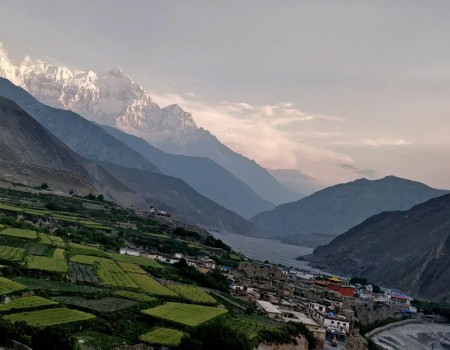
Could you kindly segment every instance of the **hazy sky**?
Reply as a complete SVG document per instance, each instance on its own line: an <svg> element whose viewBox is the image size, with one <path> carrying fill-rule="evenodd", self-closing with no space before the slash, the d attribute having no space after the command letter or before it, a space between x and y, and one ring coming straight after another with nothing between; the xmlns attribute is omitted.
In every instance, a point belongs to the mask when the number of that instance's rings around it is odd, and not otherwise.
<svg viewBox="0 0 450 350"><path fill-rule="evenodd" d="M376 178L391 174L425 182L432 186L450 188L450 1L322 1L280 0L166 1L118 1L2 0L0 4L0 41L11 60L19 63L25 55L83 70L105 71L120 66L137 82L152 93L156 102L163 106L176 102L192 113L197 124L211 131L224 143L267 167L298 169L327 185L362 177Z"/></svg>

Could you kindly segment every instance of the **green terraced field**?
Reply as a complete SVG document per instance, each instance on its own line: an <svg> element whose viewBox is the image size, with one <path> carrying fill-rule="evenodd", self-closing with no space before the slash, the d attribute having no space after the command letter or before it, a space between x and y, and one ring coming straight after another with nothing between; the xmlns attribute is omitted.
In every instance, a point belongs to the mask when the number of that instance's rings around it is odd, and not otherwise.
<svg viewBox="0 0 450 350"><path fill-rule="evenodd" d="M114 262L97 262L97 274L101 281L106 284L113 286L119 287L138 288L138 285Z"/></svg>
<svg viewBox="0 0 450 350"><path fill-rule="evenodd" d="M181 285L169 285L168 288L173 291L179 295L183 298L194 303L203 304L215 304L216 300L208 294L199 288L191 286Z"/></svg>
<svg viewBox="0 0 450 350"><path fill-rule="evenodd" d="M36 231L23 229L13 228L8 228L1 231L0 230L0 234L15 237L29 239L37 239L37 235Z"/></svg>
<svg viewBox="0 0 450 350"><path fill-rule="evenodd" d="M156 318L169 321L191 327L195 327L205 322L224 314L226 314L228 310L220 308L190 304L176 303L170 302L160 306L142 311L142 313L152 316Z"/></svg>
<svg viewBox="0 0 450 350"><path fill-rule="evenodd" d="M84 249L95 250L99 250L99 248L98 247L89 245L76 243L72 242L70 242L69 245L70 248L77 248Z"/></svg>
<svg viewBox="0 0 450 350"><path fill-rule="evenodd" d="M182 338L185 334L184 332L168 328L158 327L153 329L149 332L140 336L139 339L150 344L155 345L174 347L178 346L180 343Z"/></svg>
<svg viewBox="0 0 450 350"><path fill-rule="evenodd" d="M118 265L126 272L141 274L146 274L146 271L142 269L142 268L135 264L124 262L120 262L119 260Z"/></svg>
<svg viewBox="0 0 450 350"><path fill-rule="evenodd" d="M10 302L6 304L0 304L0 312L10 311L14 309L27 309L45 306L55 305L58 304L57 302L44 298L37 296L30 296L26 297L23 297L15 299Z"/></svg>
<svg viewBox="0 0 450 350"><path fill-rule="evenodd" d="M61 248L55 248L54 252L53 253L53 258L58 259L66 260L65 259L65 250Z"/></svg>
<svg viewBox="0 0 450 350"><path fill-rule="evenodd" d="M0 276L0 295L3 295L15 292L21 290L26 289L27 287L21 284L16 282Z"/></svg>
<svg viewBox="0 0 450 350"><path fill-rule="evenodd" d="M158 282L152 278L146 275L140 274L134 274L130 273L129 275L133 281L138 285L140 289L147 293L152 295L163 296L177 297L178 295L176 293L165 287Z"/></svg>
<svg viewBox="0 0 450 350"><path fill-rule="evenodd" d="M117 296L122 297L140 302L152 302L157 301L157 299L148 295L132 292L122 290L118 290L113 292L113 294Z"/></svg>
<svg viewBox="0 0 450 350"><path fill-rule="evenodd" d="M38 327L45 327L62 324L88 320L96 317L91 314L80 311L63 308L53 308L49 309L34 311L17 313L5 316L4 318L9 320L14 323L22 321L25 322L31 326Z"/></svg>
<svg viewBox="0 0 450 350"><path fill-rule="evenodd" d="M65 282L50 280L36 278L22 277L18 277L13 280L24 285L28 288L32 290L44 290L53 292L57 292L83 294L93 294L98 293L102 291L102 289L95 287Z"/></svg>
<svg viewBox="0 0 450 350"><path fill-rule="evenodd" d="M26 259L26 267L30 269L34 269L55 272L60 272L62 273L67 272L68 268L67 262L64 260L46 257L40 256L28 256Z"/></svg>
<svg viewBox="0 0 450 350"><path fill-rule="evenodd" d="M110 257L111 257L117 261L125 262L156 268L162 268L162 266L152 259L148 258L139 257L128 255L113 253L108 253Z"/></svg>
<svg viewBox="0 0 450 350"><path fill-rule="evenodd" d="M99 262L110 263L111 263L115 264L113 260L111 259L97 256L89 255L75 255L71 257L70 256L70 261L83 264L94 265Z"/></svg>
<svg viewBox="0 0 450 350"><path fill-rule="evenodd" d="M113 312L127 308L132 306L137 305L137 302L120 298L110 297L99 299L89 299L81 297L75 296L58 296L56 297L52 297L52 299L62 304L77 306L86 309L93 310L99 312L107 312L105 313Z"/></svg>
<svg viewBox="0 0 450 350"><path fill-rule="evenodd" d="M24 249L11 247L5 246L0 246L0 259L10 260L15 261L19 261L23 259L25 254L25 250Z"/></svg>

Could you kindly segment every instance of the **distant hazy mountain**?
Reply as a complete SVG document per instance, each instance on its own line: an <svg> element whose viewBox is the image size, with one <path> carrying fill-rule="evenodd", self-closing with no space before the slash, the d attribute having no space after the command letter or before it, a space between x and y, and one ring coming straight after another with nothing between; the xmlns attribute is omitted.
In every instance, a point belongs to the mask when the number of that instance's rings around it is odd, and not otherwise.
<svg viewBox="0 0 450 350"><path fill-rule="evenodd" d="M431 188L421 183L391 176L379 180L360 179L355 181L326 188L296 202L281 205L270 211L261 213L255 216L251 221L263 232L272 237L289 236L291 243L296 240L302 245L301 239L304 234L309 241L317 234L322 235L317 243L324 244L323 235L330 235L335 236L344 232L371 216L387 210L406 210L417 204L449 192Z"/></svg>
<svg viewBox="0 0 450 350"><path fill-rule="evenodd" d="M118 179L138 193L144 196L153 198L171 207L177 215L183 217L191 222L201 225L206 228L252 236L260 236L260 233L254 225L234 212L226 209L207 198L200 195L183 181L177 178L136 169L132 169L102 162L101 165Z"/></svg>
<svg viewBox="0 0 450 350"><path fill-rule="evenodd" d="M147 92L120 69L113 70L106 73L98 74L91 72L73 71L64 67L59 67L44 63L16 66L0 57L0 75L25 89L44 103L54 107L75 111L85 117L98 123L115 127L127 132L144 138L151 144L169 153L190 155L210 158L225 168L255 191L262 198L272 203L279 204L295 200L300 197L281 185L263 168L254 162L234 152L222 144L206 130L197 127L191 115L185 112L177 105L172 105L162 109L155 103Z"/></svg>
<svg viewBox="0 0 450 350"><path fill-rule="evenodd" d="M104 130L142 155L152 163L156 165L164 174L180 178L201 194L209 198L228 209L234 211L245 218L249 218L265 210L273 209L274 205L262 199L250 188L246 184L235 177L225 169L213 161L207 158L168 154L152 146L144 140L135 136L130 135L111 127L103 126Z"/></svg>
<svg viewBox="0 0 450 350"><path fill-rule="evenodd" d="M445 195L415 206L407 211L385 212L372 217L336 238L326 246L316 248L312 256L308 258L313 264L331 272L354 276L364 276L373 282L387 287L396 288L420 297L440 301L450 301L449 285L450 275L450 195Z"/></svg>
<svg viewBox="0 0 450 350"><path fill-rule="evenodd" d="M46 182L51 188L65 191L74 190L81 194L96 193L111 194L117 191L130 192L130 190L98 165L83 158L74 152L59 140L15 103L8 99L0 97L0 177L11 182L17 182L27 184L31 186L38 186Z"/></svg>
<svg viewBox="0 0 450 350"><path fill-rule="evenodd" d="M160 172L157 168L138 153L106 132L100 127L84 119L77 114L70 111L61 110L42 104L25 91L5 79L0 78L0 96L7 96L13 99L31 115L74 151L92 160L103 161L122 166L129 170L127 180L137 177L134 181L140 185L138 194L143 198L136 198L136 195L125 194L123 190L113 198L125 206L138 203L142 205L158 205L162 202L170 209L174 209L175 213L188 219L192 222L209 228L250 235L257 235L258 232L254 225L237 215L208 199L203 197L181 180L177 181L165 175L155 176L150 175ZM143 178L135 170L142 170L149 183L145 185ZM199 213L208 213L208 216L199 215ZM170 184L177 185L170 189ZM97 164L89 163L99 168ZM166 202L159 199L166 198ZM190 201L191 205L184 205ZM183 197L181 202L176 201ZM41 158L36 158L37 163ZM179 190L178 196L174 195ZM135 191L135 187L129 186ZM167 192L165 196L161 193ZM61 179L62 184L65 179Z"/></svg>
<svg viewBox="0 0 450 350"><path fill-rule="evenodd" d="M318 181L296 169L267 169L274 178L285 187L303 197L311 194L325 187L318 182Z"/></svg>

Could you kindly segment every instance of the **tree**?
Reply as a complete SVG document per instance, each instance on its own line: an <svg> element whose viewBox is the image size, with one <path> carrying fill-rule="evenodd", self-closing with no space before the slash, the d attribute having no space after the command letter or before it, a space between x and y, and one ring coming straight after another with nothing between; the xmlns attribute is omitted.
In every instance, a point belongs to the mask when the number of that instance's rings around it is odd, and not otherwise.
<svg viewBox="0 0 450 350"><path fill-rule="evenodd" d="M40 188L44 190L46 190L50 187L49 186L48 184L44 182L44 183L41 184Z"/></svg>

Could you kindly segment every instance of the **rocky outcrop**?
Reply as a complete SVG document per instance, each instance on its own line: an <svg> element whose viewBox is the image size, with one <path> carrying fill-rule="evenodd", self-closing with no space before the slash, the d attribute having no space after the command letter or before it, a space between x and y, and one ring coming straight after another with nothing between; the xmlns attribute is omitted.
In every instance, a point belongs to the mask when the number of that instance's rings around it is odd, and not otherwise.
<svg viewBox="0 0 450 350"><path fill-rule="evenodd" d="M354 332L348 336L346 340L346 343L343 349L344 350L367 350L368 348L368 344L366 339L357 332Z"/></svg>
<svg viewBox="0 0 450 350"><path fill-rule="evenodd" d="M355 317L360 323L364 325L368 325L378 321L381 321L390 318L400 318L399 310L399 306L395 305L385 304L363 303L358 303L351 306L355 313Z"/></svg>
<svg viewBox="0 0 450 350"><path fill-rule="evenodd" d="M308 350L308 344L307 340L303 337L297 337L295 339L297 343L298 344L273 344L263 343L259 344L256 350Z"/></svg>

